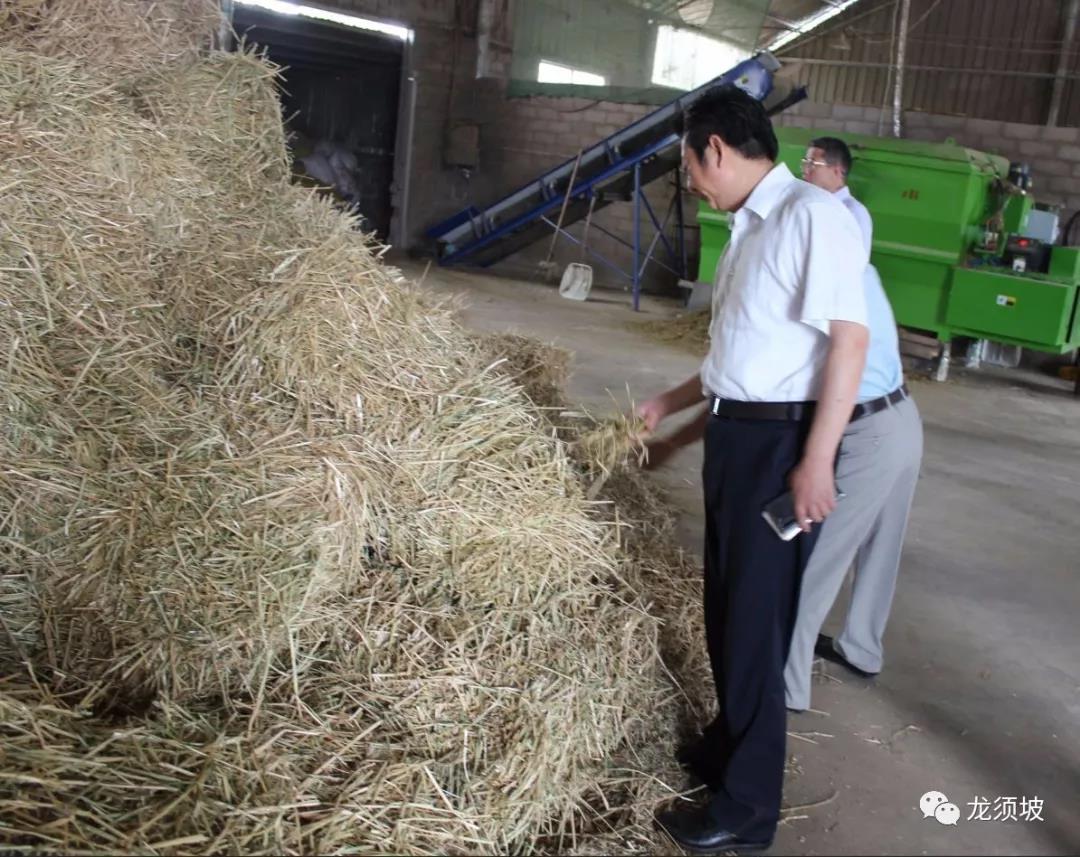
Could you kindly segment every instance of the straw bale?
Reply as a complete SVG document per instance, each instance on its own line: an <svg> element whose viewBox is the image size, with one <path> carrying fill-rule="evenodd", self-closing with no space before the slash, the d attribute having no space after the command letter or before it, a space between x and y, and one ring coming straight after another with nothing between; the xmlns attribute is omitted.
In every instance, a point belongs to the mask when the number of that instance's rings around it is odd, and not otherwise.
<svg viewBox="0 0 1080 857"><path fill-rule="evenodd" d="M568 378L571 353L565 349L519 334L501 333L476 336L477 345L499 365L499 370L509 375L523 390L531 402L541 408L548 409L559 407L563 404L563 390Z"/></svg>
<svg viewBox="0 0 1080 857"><path fill-rule="evenodd" d="M213 0L0 0L0 44L16 45L44 56L72 58L85 62L100 70L122 74L133 74L169 61L195 57L210 46L220 14L219 5Z"/></svg>
<svg viewBox="0 0 1080 857"><path fill-rule="evenodd" d="M42 18L47 0L3 0L0 4L0 31L10 33L21 32L30 27Z"/></svg>
<svg viewBox="0 0 1080 857"><path fill-rule="evenodd" d="M0 670L6 674L17 670L29 652L34 651L40 642L40 619L30 580L27 575L14 572L0 574ZM12 567L9 559L0 556L0 569L8 569Z"/></svg>
<svg viewBox="0 0 1080 857"><path fill-rule="evenodd" d="M616 816L645 844L649 803L664 787L648 776L655 749L670 740L686 691L665 660L698 586L696 572L673 550L647 491L635 489L630 519L620 519L619 502L586 496L588 469L512 376L534 389L556 360L505 366L459 326L449 305L427 296L380 261L381 251L328 202L290 183L272 69L248 54L197 56L174 2L24 3L0 41L0 303L0 505L0 628L21 664L0 687L0 843L68 852L463 853L573 849L600 842ZM112 52L122 30L143 43L144 57ZM620 459L606 490L628 472ZM74 21L86 29L67 42Z"/></svg>
<svg viewBox="0 0 1080 857"><path fill-rule="evenodd" d="M705 647L704 620L702 608L702 571L698 560L680 547L674 514L663 493L645 477L640 469L623 466L607 479L597 497L607 505L611 519L619 530L621 552L626 573L638 581L648 612L661 620L658 644L663 666L678 688L674 725L684 734L709 721L714 714L715 700Z"/></svg>
<svg viewBox="0 0 1080 857"><path fill-rule="evenodd" d="M151 66L130 84L138 111L152 119L158 131L187 156L230 188L225 203L266 203L267 186L263 180L282 181L291 173L280 104L275 85L278 69L250 51L231 54L213 53L197 62Z"/></svg>

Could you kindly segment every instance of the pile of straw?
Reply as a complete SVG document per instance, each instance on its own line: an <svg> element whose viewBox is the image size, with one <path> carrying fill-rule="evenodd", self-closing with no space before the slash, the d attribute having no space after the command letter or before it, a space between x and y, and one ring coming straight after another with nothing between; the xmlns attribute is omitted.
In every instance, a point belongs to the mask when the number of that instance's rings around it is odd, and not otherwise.
<svg viewBox="0 0 1080 857"><path fill-rule="evenodd" d="M0 691L0 843L63 852L463 853L602 848L612 826L635 831L617 847L648 847L648 802L661 793L651 769L689 698L679 662L697 603L693 569L655 529L620 515L618 498L593 502L567 447L522 390L451 314L383 264L353 223L311 192L291 185L272 68L253 56L202 53L216 21L197 2L130 0L18 0L0 5L0 349L0 633L11 646ZM633 489L646 515L649 494Z"/></svg>
<svg viewBox="0 0 1080 857"><path fill-rule="evenodd" d="M0 0L0 40L43 56L72 59L93 66L96 71L127 75L157 68L171 61L195 59L211 45L219 20L218 4L204 0Z"/></svg>
<svg viewBox="0 0 1080 857"><path fill-rule="evenodd" d="M546 411L549 417L551 409L561 407L563 403L563 390L567 380L571 355L564 349L513 333L487 334L477 338L478 347L490 353L499 371L508 375L520 386L532 403Z"/></svg>

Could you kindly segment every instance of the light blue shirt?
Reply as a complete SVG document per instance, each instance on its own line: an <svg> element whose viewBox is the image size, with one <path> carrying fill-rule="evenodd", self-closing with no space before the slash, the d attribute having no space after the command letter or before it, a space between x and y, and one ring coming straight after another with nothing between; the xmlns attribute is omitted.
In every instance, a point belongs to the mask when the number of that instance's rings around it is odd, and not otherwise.
<svg viewBox="0 0 1080 857"><path fill-rule="evenodd" d="M870 336L865 368L858 392L858 402L865 402L888 394L902 385L903 376L895 318L878 274L872 265L868 265L863 277L867 314L867 320ZM870 254L872 247L872 220L866 208L852 196L848 187L844 186L834 193L834 197L841 201L857 222L863 236L866 252Z"/></svg>
<svg viewBox="0 0 1080 857"><path fill-rule="evenodd" d="M871 265L867 265L863 278L869 333L869 343L864 370L858 392L858 402L864 402L885 395L899 388L903 382L903 373L899 351L898 334L894 315L876 269Z"/></svg>

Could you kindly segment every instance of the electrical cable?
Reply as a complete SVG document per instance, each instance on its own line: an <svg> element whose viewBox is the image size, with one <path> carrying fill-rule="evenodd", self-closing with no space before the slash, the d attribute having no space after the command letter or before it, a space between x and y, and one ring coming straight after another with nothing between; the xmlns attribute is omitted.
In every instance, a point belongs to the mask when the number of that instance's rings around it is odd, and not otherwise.
<svg viewBox="0 0 1080 857"><path fill-rule="evenodd" d="M1059 237L1059 244L1062 246L1070 246L1071 233L1080 215L1080 210L1078 210L1071 215L1066 224Z"/></svg>

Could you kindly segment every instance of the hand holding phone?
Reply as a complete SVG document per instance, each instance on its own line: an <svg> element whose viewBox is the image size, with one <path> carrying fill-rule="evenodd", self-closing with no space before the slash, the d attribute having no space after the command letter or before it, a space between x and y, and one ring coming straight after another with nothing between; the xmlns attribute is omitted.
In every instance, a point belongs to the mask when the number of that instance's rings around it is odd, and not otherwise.
<svg viewBox="0 0 1080 857"><path fill-rule="evenodd" d="M794 498L792 492L787 491L766 505L762 511L762 516L779 538L785 541L790 541L802 531L800 523L796 518L794 508ZM837 487L836 500L840 500L847 496Z"/></svg>

